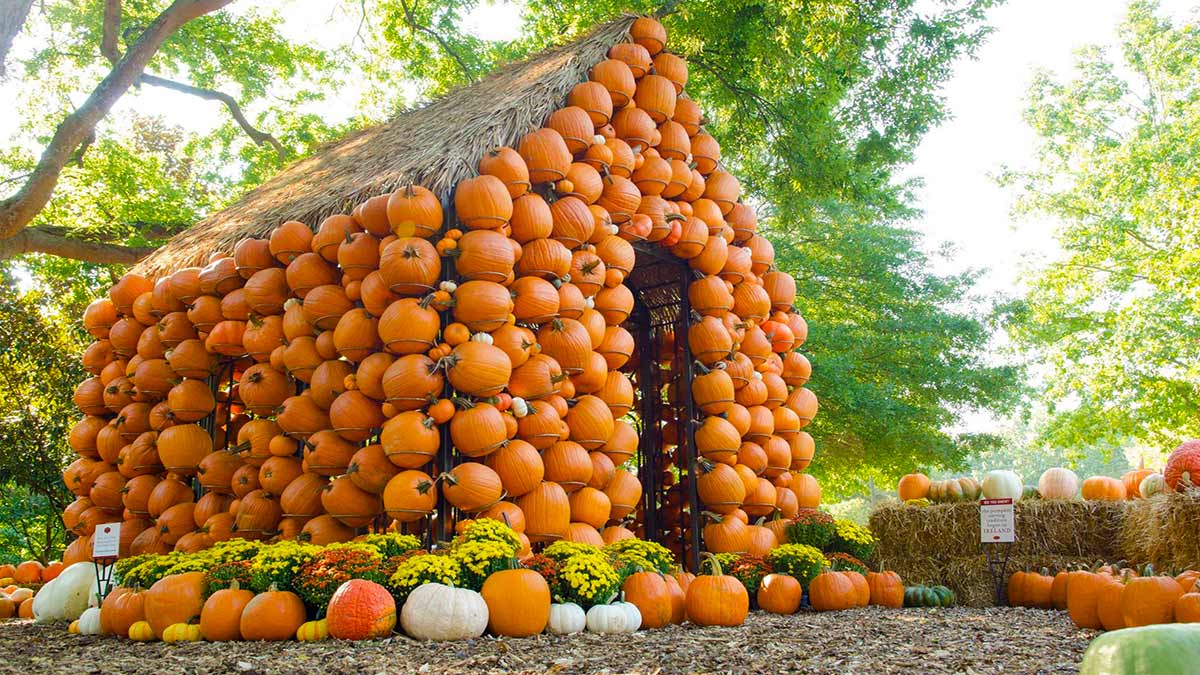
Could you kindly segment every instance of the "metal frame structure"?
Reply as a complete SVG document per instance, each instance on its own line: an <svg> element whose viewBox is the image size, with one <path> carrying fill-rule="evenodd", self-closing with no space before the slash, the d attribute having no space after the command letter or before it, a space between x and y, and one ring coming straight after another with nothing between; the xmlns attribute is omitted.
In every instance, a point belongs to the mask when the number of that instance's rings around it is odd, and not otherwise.
<svg viewBox="0 0 1200 675"><path fill-rule="evenodd" d="M645 537L666 544L677 535L686 569L698 571L701 540L701 508L696 487L696 456L694 432L697 421L692 395L692 359L686 337L691 313L687 290L693 273L686 262L654 244L636 243L636 265L625 281L635 296L634 310L624 325L634 337L640 351L635 379L639 400L639 477L643 490L642 512ZM677 426L676 475L672 485L664 481L667 465L660 421L672 418ZM666 332L673 332L675 353L671 361L672 369L657 367L653 347ZM663 509L672 497L679 502L679 523L664 522ZM677 393L673 404L664 392L672 383ZM673 532L673 525L679 525L678 534Z"/></svg>

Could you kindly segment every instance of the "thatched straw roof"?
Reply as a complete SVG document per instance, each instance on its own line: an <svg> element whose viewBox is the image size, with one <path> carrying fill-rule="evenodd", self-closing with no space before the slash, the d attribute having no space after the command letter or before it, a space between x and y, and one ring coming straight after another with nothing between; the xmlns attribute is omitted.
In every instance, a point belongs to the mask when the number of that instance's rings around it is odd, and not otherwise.
<svg viewBox="0 0 1200 675"><path fill-rule="evenodd" d="M348 213L355 204L411 183L422 184L441 196L449 195L457 182L467 176L483 153L497 145L515 145L521 136L542 123L554 109L561 106L573 85L586 79L588 68L604 58L611 45L626 40L634 17L626 16L602 25L577 40L542 53L526 61L505 66L475 84L457 89L421 108L401 114L389 122L357 132L293 164L227 208L213 214L178 235L135 266L134 271L153 279L184 267L204 264L214 251L230 252L240 239L265 236L272 228L288 220L299 220L315 228L329 214Z"/></svg>

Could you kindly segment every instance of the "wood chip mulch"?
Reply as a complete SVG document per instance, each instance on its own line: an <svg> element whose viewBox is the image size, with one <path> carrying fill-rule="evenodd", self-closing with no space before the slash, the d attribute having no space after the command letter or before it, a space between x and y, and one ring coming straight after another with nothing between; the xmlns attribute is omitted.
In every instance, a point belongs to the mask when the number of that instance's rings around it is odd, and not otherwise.
<svg viewBox="0 0 1200 675"><path fill-rule="evenodd" d="M885 610L875 607L823 614L808 612L783 617L755 611L743 626L731 629L678 626L626 635L606 636L586 633L568 637L542 636L525 639L484 638L461 642L423 643L400 636L374 642L270 643L196 643L169 645L65 634L65 626L37 626L28 621L0 623L0 673L237 673L241 675L307 673L335 674L412 673L651 673L664 675L678 673L914 673L982 675L986 673L1077 673L1082 654L1095 633L1076 629L1063 612L1005 608L920 610Z"/></svg>

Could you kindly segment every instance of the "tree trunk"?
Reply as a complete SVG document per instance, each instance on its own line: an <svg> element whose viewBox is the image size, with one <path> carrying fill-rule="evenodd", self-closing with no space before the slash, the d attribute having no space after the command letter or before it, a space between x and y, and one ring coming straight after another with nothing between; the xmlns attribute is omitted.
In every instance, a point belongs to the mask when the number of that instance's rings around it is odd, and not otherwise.
<svg viewBox="0 0 1200 675"><path fill-rule="evenodd" d="M6 62L8 53L17 35L21 32L33 4L33 0L6 0L0 3L0 77L4 77L6 73Z"/></svg>
<svg viewBox="0 0 1200 675"><path fill-rule="evenodd" d="M30 177L18 192L0 203L0 239L10 239L22 231L44 207L49 200L62 170L78 146L92 134L97 124L143 72L164 41L188 21L228 5L233 0L176 0L153 21L81 106L61 122Z"/></svg>

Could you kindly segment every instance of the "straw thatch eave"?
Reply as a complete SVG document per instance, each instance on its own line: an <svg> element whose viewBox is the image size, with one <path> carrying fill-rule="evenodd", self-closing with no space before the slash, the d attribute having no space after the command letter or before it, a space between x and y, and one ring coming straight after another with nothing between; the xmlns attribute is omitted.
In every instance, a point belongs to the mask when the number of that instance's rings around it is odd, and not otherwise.
<svg viewBox="0 0 1200 675"><path fill-rule="evenodd" d="M421 184L446 198L459 180L469 176L481 156L496 145L515 145L522 135L542 124L551 112L562 105L572 86L586 79L588 68L604 58L609 47L626 39L634 17L626 16L602 25L577 40L542 53L526 61L502 67L479 82L455 90L421 108L407 112L386 123L357 132L293 164L228 207L205 218L138 263L133 271L152 279L172 273L180 268L205 264L213 252L231 253L237 242L250 237L263 237L283 221L298 220L314 228L329 215L350 212L354 205L407 184Z"/></svg>

